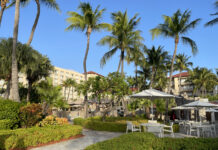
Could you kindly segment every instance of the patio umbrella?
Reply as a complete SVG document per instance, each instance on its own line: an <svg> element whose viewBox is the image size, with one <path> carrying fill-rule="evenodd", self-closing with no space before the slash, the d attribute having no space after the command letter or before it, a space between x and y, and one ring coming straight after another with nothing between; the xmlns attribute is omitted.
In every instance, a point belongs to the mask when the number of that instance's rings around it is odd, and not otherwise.
<svg viewBox="0 0 218 150"><path fill-rule="evenodd" d="M218 112L218 110L210 108L211 109L207 109L206 112L210 112L211 114L211 122L214 123L215 121L215 112Z"/></svg>
<svg viewBox="0 0 218 150"><path fill-rule="evenodd" d="M196 107L198 111L200 108L213 108L218 107L218 105L213 104L211 103L199 101L196 101L183 105L183 107ZM200 123L201 121L201 115L200 117Z"/></svg>
<svg viewBox="0 0 218 150"><path fill-rule="evenodd" d="M151 105L152 117L152 121L153 119L153 104L152 100L156 99L157 98L163 98L165 99L170 98L174 98L175 96L161 91L153 89L146 89L148 90L143 90L143 91L132 95L129 97L136 98L146 98L151 99Z"/></svg>
<svg viewBox="0 0 218 150"><path fill-rule="evenodd" d="M174 110L179 110L179 114L179 119L181 119L181 114L180 116L181 112L180 111L183 110L192 110L196 108L192 107L186 107L182 106L178 106L171 109ZM186 115L188 116L186 116L189 121L189 114Z"/></svg>

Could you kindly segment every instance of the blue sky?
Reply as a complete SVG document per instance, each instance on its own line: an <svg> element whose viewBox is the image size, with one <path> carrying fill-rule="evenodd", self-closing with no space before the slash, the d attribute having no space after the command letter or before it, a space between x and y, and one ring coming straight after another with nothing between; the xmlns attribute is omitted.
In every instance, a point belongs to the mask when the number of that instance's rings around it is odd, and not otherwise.
<svg viewBox="0 0 218 150"><path fill-rule="evenodd" d="M197 55L193 57L190 48L181 44L181 41L178 47L178 53L182 53L184 52L191 57L191 62L192 60L195 66L206 67L210 69L218 68L218 40L217 36L218 32L218 25L205 28L204 25L207 21L211 20L210 14L215 12L214 5L213 6L214 0L200 0L196 2L195 0L90 0L85 2L90 2L94 8L100 4L101 8L105 8L107 10L103 16L103 22L111 23L110 13L112 12L128 10L129 17L133 17L134 13L139 13L141 21L137 29L143 30L142 34L145 40L144 44L148 47L161 45L172 54L174 49L174 43L173 39L167 39L160 37L152 40L149 30L157 26L158 24L163 22L162 15L171 15L178 9L184 10L188 9L192 11L192 19L202 18L201 23L193 30L186 35L195 40L198 46L199 51ZM69 25L65 21L67 17L67 11L78 11L77 8L80 2L84 2L83 0L61 0L57 0L60 6L62 12L59 13L42 5L41 14L34 38L32 43L32 47L50 58L53 65L60 67L77 71L83 73L83 66L82 64L86 46L86 38L85 33L78 31L65 32L65 28ZM119 58L119 54L116 54L112 59L108 61L104 68L100 68L100 60L104 53L110 49L106 46L99 46L95 44L104 36L110 34L107 32L101 32L99 33L92 33L91 38L90 49L87 62L87 70L91 70L104 75L117 70ZM19 31L19 35L18 40L24 43L27 42L36 13L36 6L33 0L27 7L21 9ZM11 37L13 34L14 8L11 8L5 11L0 29L0 37ZM131 76L134 72L134 64L129 65L125 64L124 69L125 72Z"/></svg>

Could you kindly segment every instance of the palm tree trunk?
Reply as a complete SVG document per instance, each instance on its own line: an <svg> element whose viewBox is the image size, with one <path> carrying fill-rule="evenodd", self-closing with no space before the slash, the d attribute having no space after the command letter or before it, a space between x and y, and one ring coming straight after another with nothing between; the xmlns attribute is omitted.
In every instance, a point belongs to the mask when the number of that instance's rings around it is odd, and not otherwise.
<svg viewBox="0 0 218 150"><path fill-rule="evenodd" d="M0 27L1 25L2 19L4 11L6 6L4 5L5 6L1 6L0 17Z"/></svg>
<svg viewBox="0 0 218 150"><path fill-rule="evenodd" d="M28 88L27 97L26 101L29 102L30 100L30 95L32 88L32 82L28 81Z"/></svg>
<svg viewBox="0 0 218 150"><path fill-rule="evenodd" d="M181 69L180 71L179 74L180 72L179 79L179 96L181 93L181 71L182 73Z"/></svg>
<svg viewBox="0 0 218 150"><path fill-rule="evenodd" d="M37 5L37 13L34 23L32 27L32 29L29 39L27 43L27 45L30 45L33 39L34 34L36 27L37 26L40 14L40 5L39 0L35 0L35 1Z"/></svg>
<svg viewBox="0 0 218 150"><path fill-rule="evenodd" d="M117 73L119 73L120 68L122 60L121 56L120 58L118 68Z"/></svg>
<svg viewBox="0 0 218 150"><path fill-rule="evenodd" d="M71 87L69 87L68 93L67 102L69 99L70 91Z"/></svg>
<svg viewBox="0 0 218 150"><path fill-rule="evenodd" d="M176 36L175 41L175 48L172 60L171 64L170 77L168 88L168 93L171 93L171 88L172 76L174 68L174 63L177 51L177 46L179 42L179 36Z"/></svg>
<svg viewBox="0 0 218 150"><path fill-rule="evenodd" d="M20 6L20 0L16 0L15 9L15 18L14 25L13 38L13 42L12 59L12 75L11 79L12 85L11 89L10 98L11 99L15 101L20 102L20 100L18 88L18 69L16 55L16 47L18 35L19 18Z"/></svg>
<svg viewBox="0 0 218 150"><path fill-rule="evenodd" d="M124 76L124 50L122 50L121 55L121 61L122 59L121 68L121 75Z"/></svg>
<svg viewBox="0 0 218 150"><path fill-rule="evenodd" d="M152 67L152 74L149 88L151 89L153 86L154 74L155 71L153 65Z"/></svg>
<svg viewBox="0 0 218 150"><path fill-rule="evenodd" d="M64 88L64 97L66 101L66 85Z"/></svg>
<svg viewBox="0 0 218 150"><path fill-rule="evenodd" d="M90 39L91 31L92 33L92 28L90 27L88 27L87 32L87 46L85 55L84 59L83 64L84 69L85 81L87 81L87 74L86 63L89 50ZM88 97L86 92L84 100L84 104L85 118L89 117L88 116Z"/></svg>
<svg viewBox="0 0 218 150"><path fill-rule="evenodd" d="M137 89L138 88L138 79L137 79L137 65L135 64L135 79L136 79L136 82L135 84ZM138 90L138 89L137 90Z"/></svg>

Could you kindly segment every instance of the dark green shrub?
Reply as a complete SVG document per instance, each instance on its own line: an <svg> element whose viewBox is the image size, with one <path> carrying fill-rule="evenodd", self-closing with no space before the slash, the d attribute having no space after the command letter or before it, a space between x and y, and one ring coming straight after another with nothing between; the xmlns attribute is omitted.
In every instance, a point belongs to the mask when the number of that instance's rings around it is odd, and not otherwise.
<svg viewBox="0 0 218 150"><path fill-rule="evenodd" d="M34 103L32 104L27 104L27 105L20 108L20 117L22 125L24 125L26 127L30 127L35 125L40 121L41 121L43 116L42 115L42 106L40 104L36 104Z"/></svg>
<svg viewBox="0 0 218 150"><path fill-rule="evenodd" d="M18 128L19 126L20 121L19 116L19 110L22 105L23 104L17 103L19 102L14 102L10 100L6 100L0 99L0 120L8 119L11 120L12 126L11 128Z"/></svg>
<svg viewBox="0 0 218 150"><path fill-rule="evenodd" d="M12 121L8 119L3 119L5 120L0 120L0 130L11 129L12 129L13 125L13 121Z"/></svg>
<svg viewBox="0 0 218 150"><path fill-rule="evenodd" d="M112 149L121 150L216 150L218 146L218 138L158 138L152 134L150 133L132 133L128 134L125 134L119 137L109 140L97 143L86 148L86 150L114 150Z"/></svg>
<svg viewBox="0 0 218 150"><path fill-rule="evenodd" d="M30 146L36 146L40 144L44 144L49 142L56 141L63 139L66 139L71 137L82 133L82 127L80 126L64 125L62 126L58 126L40 127L36 127L24 129L8 130L4 130L0 131L0 149L7 149L5 150L14 149L24 149Z"/></svg>
<svg viewBox="0 0 218 150"><path fill-rule="evenodd" d="M179 131L179 124L174 124L173 127L173 131L176 133L180 132Z"/></svg>
<svg viewBox="0 0 218 150"><path fill-rule="evenodd" d="M79 125L84 126L86 121L86 119L82 118L75 118L73 121L73 122L75 125Z"/></svg>

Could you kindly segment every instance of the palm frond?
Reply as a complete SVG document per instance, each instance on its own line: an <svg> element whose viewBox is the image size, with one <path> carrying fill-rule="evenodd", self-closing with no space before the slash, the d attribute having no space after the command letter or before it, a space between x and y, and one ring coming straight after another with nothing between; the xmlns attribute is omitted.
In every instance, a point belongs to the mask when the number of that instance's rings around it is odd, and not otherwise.
<svg viewBox="0 0 218 150"><path fill-rule="evenodd" d="M218 24L218 18L216 18L210 21L205 24L206 28L208 26L212 26L216 24Z"/></svg>
<svg viewBox="0 0 218 150"><path fill-rule="evenodd" d="M200 18L196 19L187 25L183 27L183 29L179 32L184 34L187 33L190 29L194 29L196 26L197 25L198 25L201 20Z"/></svg>
<svg viewBox="0 0 218 150"><path fill-rule="evenodd" d="M110 59L116 52L118 49L118 47L116 47L114 48L108 52L104 54L104 55L101 60L100 65L102 68L106 63L106 61Z"/></svg>
<svg viewBox="0 0 218 150"><path fill-rule="evenodd" d="M196 41L194 41L191 39L187 37L182 37L182 40L184 44L188 44L192 49L192 54L195 55L197 54L198 50L197 46L195 42Z"/></svg>

